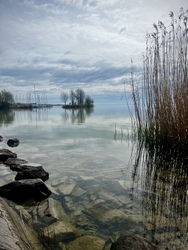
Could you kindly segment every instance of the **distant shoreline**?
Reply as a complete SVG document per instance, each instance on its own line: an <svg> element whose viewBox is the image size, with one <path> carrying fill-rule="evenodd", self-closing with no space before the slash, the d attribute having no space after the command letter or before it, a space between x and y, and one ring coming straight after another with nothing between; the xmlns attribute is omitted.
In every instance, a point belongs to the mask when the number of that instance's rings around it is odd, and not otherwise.
<svg viewBox="0 0 188 250"><path fill-rule="evenodd" d="M28 103L16 103L10 106L11 109L28 109L43 108L50 108L54 106L53 104L44 104Z"/></svg>

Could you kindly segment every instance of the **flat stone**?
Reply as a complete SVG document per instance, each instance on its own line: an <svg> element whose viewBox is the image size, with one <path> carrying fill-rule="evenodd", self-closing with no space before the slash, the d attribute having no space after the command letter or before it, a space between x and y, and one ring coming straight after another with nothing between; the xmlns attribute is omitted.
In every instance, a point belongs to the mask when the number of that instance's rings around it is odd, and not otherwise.
<svg viewBox="0 0 188 250"><path fill-rule="evenodd" d="M81 237L77 238L72 242L67 245L68 250L100 250L104 249L105 244L105 240L102 239L98 237L90 236L83 236Z"/></svg>
<svg viewBox="0 0 188 250"><path fill-rule="evenodd" d="M75 239L75 234L71 226L67 223L61 221L57 221L49 226L44 228L42 232L42 235L49 240L52 240L56 239L56 242L62 241L66 240Z"/></svg>
<svg viewBox="0 0 188 250"><path fill-rule="evenodd" d="M56 187L57 186L63 185L67 180L68 178L68 176L63 176L62 178L58 178L59 174L60 173L55 173L57 174L52 174L50 175L52 180L51 183L51 185Z"/></svg>
<svg viewBox="0 0 188 250"><path fill-rule="evenodd" d="M112 181L104 181L104 190L108 192L115 193L117 195L122 195L120 194L125 193L125 189L124 188L119 182L115 180L116 181L110 180Z"/></svg>
<svg viewBox="0 0 188 250"><path fill-rule="evenodd" d="M38 211L38 215L40 218L40 219L49 224L51 223L51 224L59 220L59 216L57 207L59 206L58 201L55 200L51 198L49 198L47 199L39 205L37 211Z"/></svg>
<svg viewBox="0 0 188 250"><path fill-rule="evenodd" d="M101 204L105 203L105 201L101 199L98 199L94 200L89 203L88 204L86 208L90 210L91 209L93 209L93 207L99 204Z"/></svg>
<svg viewBox="0 0 188 250"><path fill-rule="evenodd" d="M96 179L90 176L80 176L83 180L88 181L92 181Z"/></svg>
<svg viewBox="0 0 188 250"><path fill-rule="evenodd" d="M102 213L101 214L99 210L99 213L96 213L95 218L101 222L105 223L108 222L112 221L121 222L127 218L127 216L123 211L116 209L112 209L108 210Z"/></svg>
<svg viewBox="0 0 188 250"><path fill-rule="evenodd" d="M59 187L59 191L63 194L66 195L70 195L76 185L75 183L70 183L68 184L63 184Z"/></svg>
<svg viewBox="0 0 188 250"><path fill-rule="evenodd" d="M158 250L158 247L144 238L138 235L123 235L125 236L120 236L116 242L112 243L111 248L111 250L125 250L123 249L130 250Z"/></svg>
<svg viewBox="0 0 188 250"><path fill-rule="evenodd" d="M72 192L71 195L78 197L83 195L83 194L87 192L83 189L78 187L75 187Z"/></svg>
<svg viewBox="0 0 188 250"><path fill-rule="evenodd" d="M104 200L113 207L116 208L116 207L120 207L122 204L118 199L118 198L115 194L101 190L101 191L98 196L98 198Z"/></svg>
<svg viewBox="0 0 188 250"><path fill-rule="evenodd" d="M79 184L81 188L85 187L85 189L86 189L91 186L97 185L99 182L99 181L91 176L80 176L81 179Z"/></svg>

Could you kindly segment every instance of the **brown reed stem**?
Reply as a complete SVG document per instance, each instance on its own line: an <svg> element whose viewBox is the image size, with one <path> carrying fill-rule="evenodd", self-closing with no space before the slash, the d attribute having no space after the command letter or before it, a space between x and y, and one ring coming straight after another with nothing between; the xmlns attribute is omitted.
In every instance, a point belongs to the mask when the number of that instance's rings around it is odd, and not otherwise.
<svg viewBox="0 0 188 250"><path fill-rule="evenodd" d="M171 23L169 31L161 21L154 25L154 32L150 34L147 34L146 43L146 51L143 60L143 84L141 90L139 90L131 72L132 97L135 113L135 120L134 122L137 128L139 137L141 135L146 137L155 144L159 144L169 146L178 146L188 148L188 72L187 68L188 62L187 50L188 44L188 30L187 26L188 18L188 11L185 13L181 7L179 18L175 20L173 12L170 12Z"/></svg>

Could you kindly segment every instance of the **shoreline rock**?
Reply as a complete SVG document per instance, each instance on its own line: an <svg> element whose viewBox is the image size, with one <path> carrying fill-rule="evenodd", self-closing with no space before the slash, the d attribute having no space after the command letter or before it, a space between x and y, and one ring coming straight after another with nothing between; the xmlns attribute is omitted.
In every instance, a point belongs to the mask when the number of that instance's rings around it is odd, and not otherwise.
<svg viewBox="0 0 188 250"><path fill-rule="evenodd" d="M15 178L15 180L32 179L40 178L43 181L45 181L49 179L49 173L45 171L41 165L36 166L32 166L34 165L27 163L29 164L22 164L17 167L11 168L11 170L16 171L18 172Z"/></svg>
<svg viewBox="0 0 188 250"><path fill-rule="evenodd" d="M21 203L29 200L40 201L45 199L49 197L51 193L51 192L47 187L44 182L40 179L26 179L28 180L24 180L14 181L10 183L4 185L0 187L0 196L8 199L13 201L18 204L22 204Z"/></svg>
<svg viewBox="0 0 188 250"><path fill-rule="evenodd" d="M17 154L12 152L8 149L0 149L0 160L1 162L5 162L8 158L17 158Z"/></svg>
<svg viewBox="0 0 188 250"><path fill-rule="evenodd" d="M43 169L41 165L36 165L30 164L25 160L17 158L17 154L12 152L8 149L0 149L0 162L4 164L9 166L11 170L19 170L16 179L20 179L24 180L15 181L11 182L0 187L0 222L1 226L0 231L0 249L7 250L42 250L43 246L38 238L37 232L34 231L28 224L24 222L21 212L23 209L20 210L20 216L10 207L2 197L6 198L13 201L18 204L32 199L38 202L39 201L44 200L50 196L51 192L45 184L41 179L46 180L49 178L49 174ZM7 142L8 146L14 147L19 145L19 139L15 139ZM0 140L2 141L4 137L0 136ZM22 178L30 178L29 177L34 179L24 179ZM28 212L27 214L28 218L30 218ZM27 211L24 210L26 214Z"/></svg>
<svg viewBox="0 0 188 250"><path fill-rule="evenodd" d="M12 209L6 202L6 201L1 198L0 199L0 222L1 226L0 231L0 249L7 250L42 250L42 248L35 232L25 224L23 225L21 220L20 218Z"/></svg>
<svg viewBox="0 0 188 250"><path fill-rule="evenodd" d="M23 164L25 164L29 162L24 159L16 158L9 158L3 163L7 166L9 166L12 171L16 171L15 169L19 166Z"/></svg>

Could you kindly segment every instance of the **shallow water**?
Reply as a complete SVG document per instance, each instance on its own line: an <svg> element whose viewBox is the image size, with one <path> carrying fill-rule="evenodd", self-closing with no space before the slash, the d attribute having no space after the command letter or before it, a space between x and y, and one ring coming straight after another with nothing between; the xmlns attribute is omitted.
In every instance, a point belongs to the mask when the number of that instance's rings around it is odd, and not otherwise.
<svg viewBox="0 0 188 250"><path fill-rule="evenodd" d="M160 249L186 249L188 236L187 199L187 176L181 163L175 160L163 159L149 155L131 140L131 123L127 107L123 104L96 105L92 111L66 111L59 107L48 109L28 111L12 111L8 114L0 114L1 135L5 138L1 146L7 148L6 142L8 138L18 137L21 145L11 150L21 158L27 159L29 162L40 163L50 175L49 179L46 183L52 187L54 192L51 196L59 205L63 212L62 216L72 227L76 228L76 234L64 240L56 237L56 242L48 242L48 246L55 244L57 249L63 249L63 245L71 249L71 242L78 236L84 235L100 237L105 243L106 249L110 249L110 244L122 233L128 233L139 234L158 244ZM36 224L36 216L33 211L33 207L25 207L32 217L28 224L47 238L44 228L53 224L51 221L39 218ZM1 165L0 170L0 186L12 180L16 174ZM173 167L168 168L169 164Z"/></svg>

